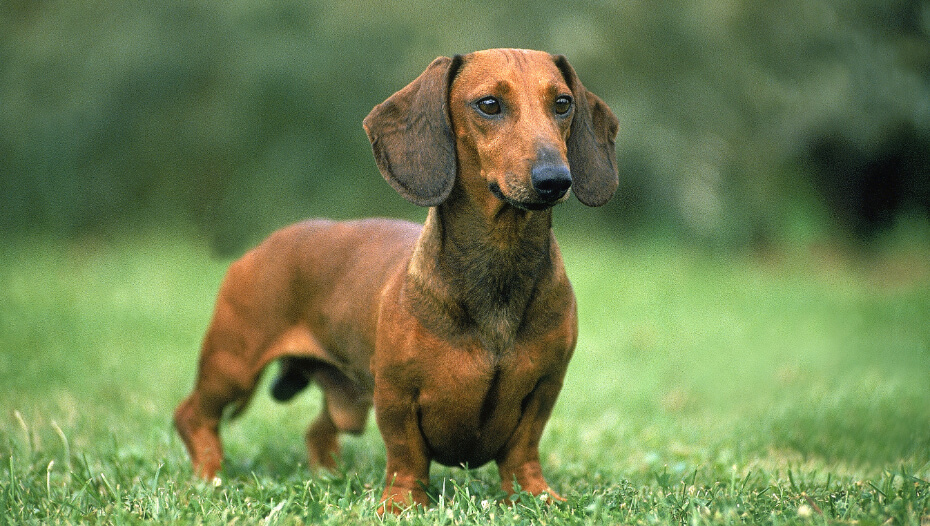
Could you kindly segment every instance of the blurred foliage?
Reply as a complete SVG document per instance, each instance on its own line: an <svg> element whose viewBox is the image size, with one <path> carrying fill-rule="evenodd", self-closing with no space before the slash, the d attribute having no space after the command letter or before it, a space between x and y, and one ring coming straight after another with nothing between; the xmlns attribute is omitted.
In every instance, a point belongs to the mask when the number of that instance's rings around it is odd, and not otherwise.
<svg viewBox="0 0 930 526"><path fill-rule="evenodd" d="M360 124L370 108L414 78L435 57L491 47L530 47L567 55L588 88L606 100L622 121L618 147L622 184L618 198L595 214L617 232L659 225L712 243L739 244L769 240L790 230L797 214L813 217L826 228L854 225L862 214L848 204L893 180L897 198L886 216L930 211L927 159L930 148L930 2L917 0L790 0L786 2L591 0L569 4L523 0L508 2L325 2L321 0L234 0L226 3L197 0L78 2L51 0L0 0L0 228L9 232L49 231L65 235L175 221L195 223L222 250L236 250L277 226L303 216L417 215L379 178ZM900 150L899 131L907 130L902 163L888 165L885 152Z"/></svg>

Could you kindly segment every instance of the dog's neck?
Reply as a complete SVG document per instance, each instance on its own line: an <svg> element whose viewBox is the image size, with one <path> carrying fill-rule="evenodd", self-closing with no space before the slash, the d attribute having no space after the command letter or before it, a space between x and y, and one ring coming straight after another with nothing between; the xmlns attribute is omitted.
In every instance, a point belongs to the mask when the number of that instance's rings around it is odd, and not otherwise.
<svg viewBox="0 0 930 526"><path fill-rule="evenodd" d="M420 312L440 313L435 319L421 320L431 328L451 334L476 333L485 348L495 354L503 353L512 347L531 301L540 283L553 275L553 251L557 250L551 229L551 210L523 211L501 202L476 203L456 188L447 201L430 210L408 270L411 283L415 284L414 298L429 304L429 309L415 309Z"/></svg>

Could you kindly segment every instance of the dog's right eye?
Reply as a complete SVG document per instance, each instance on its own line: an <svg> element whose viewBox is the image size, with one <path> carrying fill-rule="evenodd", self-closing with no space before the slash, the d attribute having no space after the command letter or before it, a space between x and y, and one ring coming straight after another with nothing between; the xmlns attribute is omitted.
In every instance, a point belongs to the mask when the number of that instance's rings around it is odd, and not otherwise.
<svg viewBox="0 0 930 526"><path fill-rule="evenodd" d="M476 104L478 110L487 115L496 115L500 114L501 110L500 102L497 98L493 97L486 97L479 100Z"/></svg>

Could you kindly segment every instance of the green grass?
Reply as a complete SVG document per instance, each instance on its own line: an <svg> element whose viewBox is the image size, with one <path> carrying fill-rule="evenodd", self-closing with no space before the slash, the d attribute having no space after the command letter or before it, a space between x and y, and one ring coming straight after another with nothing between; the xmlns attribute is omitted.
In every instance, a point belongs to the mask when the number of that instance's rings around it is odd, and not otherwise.
<svg viewBox="0 0 930 526"><path fill-rule="evenodd" d="M930 524L930 248L923 239L901 239L870 255L855 258L829 246L781 249L762 256L715 255L656 239L618 242L561 233L563 249L580 304L581 337L567 380L541 445L548 481L569 501L551 506L525 495L504 506L493 466L470 470L434 467L430 489L435 505L402 518L412 524L564 524L703 523ZM243 418L224 427L227 461L219 488L194 480L183 447L169 425L172 409L191 387L200 338L210 315L215 292L228 262L212 260L206 248L183 234L155 233L140 238L62 243L44 239L6 240L0 253L0 524L48 523L379 524L375 511L383 480L384 449L372 419L364 436L345 440L345 458L337 474L314 475L306 468L302 430L316 412L318 391L287 405L275 405L263 391Z"/></svg>

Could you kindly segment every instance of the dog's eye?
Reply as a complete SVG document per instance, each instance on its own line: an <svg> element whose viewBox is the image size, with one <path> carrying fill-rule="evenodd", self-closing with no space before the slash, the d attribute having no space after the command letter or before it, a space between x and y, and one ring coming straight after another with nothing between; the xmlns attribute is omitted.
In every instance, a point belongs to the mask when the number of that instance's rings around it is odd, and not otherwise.
<svg viewBox="0 0 930 526"><path fill-rule="evenodd" d="M495 115L500 114L501 110L500 102L497 98L493 97L486 97L481 99L477 103L477 108L483 113L487 115Z"/></svg>
<svg viewBox="0 0 930 526"><path fill-rule="evenodd" d="M571 97L562 95L555 100L554 108L556 113L560 115L565 115L571 110L573 102Z"/></svg>

